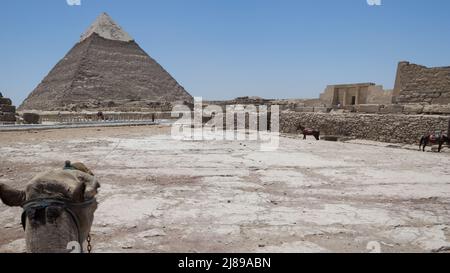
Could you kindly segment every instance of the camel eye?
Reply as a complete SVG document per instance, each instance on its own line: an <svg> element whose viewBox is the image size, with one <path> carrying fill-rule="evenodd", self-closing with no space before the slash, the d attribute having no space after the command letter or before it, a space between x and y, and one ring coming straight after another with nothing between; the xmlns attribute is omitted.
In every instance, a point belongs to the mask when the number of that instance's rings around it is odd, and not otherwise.
<svg viewBox="0 0 450 273"><path fill-rule="evenodd" d="M46 209L44 208L38 208L34 209L30 209L27 213L27 216L33 228L34 227L41 226L41 225L45 225L46 221L46 216L45 218L46 211L45 213Z"/></svg>
<svg viewBox="0 0 450 273"><path fill-rule="evenodd" d="M54 224L61 215L62 213L62 209L58 207L49 207L45 208L40 208L30 209L27 213L27 217L29 220L32 226L35 227L48 224Z"/></svg>
<svg viewBox="0 0 450 273"><path fill-rule="evenodd" d="M62 212L62 209L57 207L48 207L46 211L46 219L48 223L53 224L55 223L57 219L61 216Z"/></svg>

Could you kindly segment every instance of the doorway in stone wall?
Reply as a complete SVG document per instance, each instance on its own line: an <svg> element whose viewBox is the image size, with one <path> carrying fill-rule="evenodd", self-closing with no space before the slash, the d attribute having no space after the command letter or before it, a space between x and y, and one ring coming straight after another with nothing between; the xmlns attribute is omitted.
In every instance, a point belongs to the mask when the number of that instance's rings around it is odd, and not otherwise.
<svg viewBox="0 0 450 273"><path fill-rule="evenodd" d="M356 96L352 96L352 101L351 105L356 105Z"/></svg>

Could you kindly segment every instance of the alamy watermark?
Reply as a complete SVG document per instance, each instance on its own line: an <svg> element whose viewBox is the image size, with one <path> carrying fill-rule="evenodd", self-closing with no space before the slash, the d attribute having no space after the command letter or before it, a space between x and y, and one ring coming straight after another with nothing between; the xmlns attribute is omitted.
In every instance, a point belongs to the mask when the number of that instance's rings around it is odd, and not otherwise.
<svg viewBox="0 0 450 273"><path fill-rule="evenodd" d="M368 5L371 6L381 6L382 4L382 0L366 0Z"/></svg>
<svg viewBox="0 0 450 273"><path fill-rule="evenodd" d="M81 6L81 0L66 0L66 3L70 6Z"/></svg>
<svg viewBox="0 0 450 273"><path fill-rule="evenodd" d="M213 105L204 106L202 98L197 97L194 101L194 106L193 110L186 105L178 105L173 108L171 114L173 118L179 118L172 126L172 138L176 140L193 141L254 141L259 143L262 151L272 151L277 150L279 146L280 128L280 110L278 105L271 105L270 107L265 105L229 105L225 106Z"/></svg>
<svg viewBox="0 0 450 273"><path fill-rule="evenodd" d="M377 241L372 241L368 243L366 248L370 253L374 253L377 254L382 253L382 250L381 243Z"/></svg>
<svg viewBox="0 0 450 273"><path fill-rule="evenodd" d="M367 243L366 250L370 253L378 254L382 253L382 250L381 243L377 241L371 241ZM82 253L82 247L79 242L73 241L71 242L69 242L67 246L67 250L71 252L69 253L76 253L74 254L81 253Z"/></svg>

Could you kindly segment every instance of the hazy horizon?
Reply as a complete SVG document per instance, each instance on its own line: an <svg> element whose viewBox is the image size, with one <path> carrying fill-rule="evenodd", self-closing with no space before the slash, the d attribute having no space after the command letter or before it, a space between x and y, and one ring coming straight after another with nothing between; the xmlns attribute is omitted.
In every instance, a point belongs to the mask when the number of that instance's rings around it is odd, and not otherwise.
<svg viewBox="0 0 450 273"><path fill-rule="evenodd" d="M406 61L432 67L450 65L449 43L450 39L450 2L446 0L382 0L382 6L369 6L366 0L333 1L329 0L286 0L282 1L260 0L197 1L169 0L159 1L81 0L81 6L69 6L66 0L16 0L2 2L0 22L3 27L0 46L0 91L18 106L49 72L79 40L80 36L101 12L107 12L146 52L166 69L191 95L210 100L230 99L242 96L255 96L277 99L304 98L317 98L327 85L362 82L373 82L387 89L393 88L398 61Z"/></svg>

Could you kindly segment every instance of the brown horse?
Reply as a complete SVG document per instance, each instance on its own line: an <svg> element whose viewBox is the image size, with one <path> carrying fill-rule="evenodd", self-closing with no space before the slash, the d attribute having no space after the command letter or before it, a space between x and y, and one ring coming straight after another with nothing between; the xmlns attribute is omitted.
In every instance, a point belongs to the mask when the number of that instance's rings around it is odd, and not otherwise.
<svg viewBox="0 0 450 273"><path fill-rule="evenodd" d="M307 138L307 136L314 136L316 140L320 140L320 131L318 130L308 128L302 127L304 126L299 125L297 129L297 130L301 130L301 131L304 136L304 138L302 139L306 140Z"/></svg>
<svg viewBox="0 0 450 273"><path fill-rule="evenodd" d="M421 138L420 143L419 149L425 151L426 146L431 143L432 144L437 144L439 145L438 150L438 152L441 152L443 144L445 143L450 144L450 140L448 136L442 133L440 134L436 133L434 134L430 134L426 135ZM423 149L422 147L423 145Z"/></svg>

